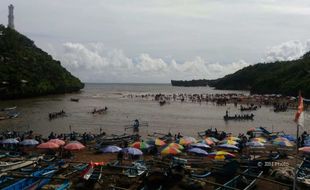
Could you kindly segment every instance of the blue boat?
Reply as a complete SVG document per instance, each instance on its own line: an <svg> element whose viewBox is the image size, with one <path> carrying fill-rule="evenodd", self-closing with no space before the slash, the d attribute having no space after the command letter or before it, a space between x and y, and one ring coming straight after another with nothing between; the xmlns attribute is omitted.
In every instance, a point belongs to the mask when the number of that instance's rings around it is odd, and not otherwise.
<svg viewBox="0 0 310 190"><path fill-rule="evenodd" d="M43 169L36 171L31 174L31 177L26 177L20 180L13 182L13 184L9 185L1 184L1 186L3 185L4 187L0 187L1 189L6 190L19 190L21 189L26 190L39 189L46 184L51 180L51 178L57 170L56 166L54 164ZM14 178L8 177L7 178L8 180L6 181L10 182L14 181Z"/></svg>

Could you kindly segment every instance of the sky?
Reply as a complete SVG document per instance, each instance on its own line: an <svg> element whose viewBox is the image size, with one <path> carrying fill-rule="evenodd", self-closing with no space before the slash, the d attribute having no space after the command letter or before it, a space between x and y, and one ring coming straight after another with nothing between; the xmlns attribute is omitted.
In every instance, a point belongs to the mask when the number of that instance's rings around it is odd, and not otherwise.
<svg viewBox="0 0 310 190"><path fill-rule="evenodd" d="M124 83L128 82L145 83L169 83L171 79L181 80L202 79L214 79L234 72L246 66L260 62L268 62L297 59L310 49L310 0L304 0L0 0L0 23L7 25L8 5L14 4L15 24L16 30L34 40L36 45L49 53L56 59L60 60L63 66L84 82L91 82Z"/></svg>

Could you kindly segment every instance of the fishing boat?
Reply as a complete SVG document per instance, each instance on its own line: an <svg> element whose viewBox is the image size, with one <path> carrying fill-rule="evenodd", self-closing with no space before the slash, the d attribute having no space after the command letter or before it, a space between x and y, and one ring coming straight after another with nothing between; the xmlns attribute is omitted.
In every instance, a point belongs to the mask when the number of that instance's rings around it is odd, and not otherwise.
<svg viewBox="0 0 310 190"><path fill-rule="evenodd" d="M123 134L121 135L115 135L109 136L105 136L97 140L97 143L96 147L99 148L100 148L107 145L112 145L119 144L125 142L131 143L132 142L136 139L137 139L137 135L133 135Z"/></svg>
<svg viewBox="0 0 310 190"><path fill-rule="evenodd" d="M255 188L257 179L258 178L262 175L263 171L258 171L247 169L241 174L236 176L232 179L227 182L220 187L215 190L228 190L232 188L235 188L245 190L250 190Z"/></svg>
<svg viewBox="0 0 310 190"><path fill-rule="evenodd" d="M100 109L94 108L93 111L90 112L93 114L102 114L107 112L108 108L106 107L102 108L98 108Z"/></svg>
<svg viewBox="0 0 310 190"><path fill-rule="evenodd" d="M2 108L0 111L9 111L14 110L18 107L17 106L13 106L13 107Z"/></svg>
<svg viewBox="0 0 310 190"><path fill-rule="evenodd" d="M244 115L238 115L232 116L224 115L223 117L225 121L232 120L238 121L245 120L253 120L254 118L254 114L249 114L251 115L246 114Z"/></svg>
<svg viewBox="0 0 310 190"><path fill-rule="evenodd" d="M24 161L10 162L0 162L0 170L1 172L5 172L14 170L18 169L34 164L43 157L39 156L41 157L30 158L32 159Z"/></svg>
<svg viewBox="0 0 310 190"><path fill-rule="evenodd" d="M240 111L256 111L258 107L259 106L255 106L243 107L241 104L240 109Z"/></svg>
<svg viewBox="0 0 310 190"><path fill-rule="evenodd" d="M305 190L307 188L310 188L310 158L304 158L304 159L301 164L299 168L298 167L297 177L297 181L301 184L299 185L304 186Z"/></svg>
<svg viewBox="0 0 310 190"><path fill-rule="evenodd" d="M77 98L71 98L70 100L73 102L79 102L79 99Z"/></svg>
<svg viewBox="0 0 310 190"><path fill-rule="evenodd" d="M39 189L43 186L47 184L51 179L51 178L57 170L56 166L55 165L51 165L45 168L34 172L29 176L19 176L24 178L21 179L16 181L16 178L15 180L13 175L13 177L7 176L4 178L9 179L2 183L0 184L0 188L3 190L15 190L19 189L28 190L35 189Z"/></svg>

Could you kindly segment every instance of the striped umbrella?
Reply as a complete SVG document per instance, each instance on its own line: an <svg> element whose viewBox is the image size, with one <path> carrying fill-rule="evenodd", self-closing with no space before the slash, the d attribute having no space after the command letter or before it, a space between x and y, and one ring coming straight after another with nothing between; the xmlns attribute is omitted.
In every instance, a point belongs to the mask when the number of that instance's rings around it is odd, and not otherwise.
<svg viewBox="0 0 310 190"><path fill-rule="evenodd" d="M235 157L235 155L228 152L222 151L218 151L216 152L210 153L209 152L208 157L212 158L216 160L221 160L230 159Z"/></svg>
<svg viewBox="0 0 310 190"><path fill-rule="evenodd" d="M179 140L179 144L184 145L188 145L194 143L198 142L197 141L195 138L191 137L184 137Z"/></svg>
<svg viewBox="0 0 310 190"><path fill-rule="evenodd" d="M182 152L178 149L174 147L167 146L167 147L162 150L161 153L163 155L176 155Z"/></svg>
<svg viewBox="0 0 310 190"><path fill-rule="evenodd" d="M136 142L135 142L129 146L135 148L142 150L145 149L147 149L151 146L150 145L144 142L138 141Z"/></svg>
<svg viewBox="0 0 310 190"><path fill-rule="evenodd" d="M60 146L61 146L65 145L65 141L58 139L52 139L48 141L51 142L52 142L59 145Z"/></svg>
<svg viewBox="0 0 310 190"><path fill-rule="evenodd" d="M37 148L42 149L55 149L59 148L59 145L52 142L44 142L46 143L41 143L41 144L37 146Z"/></svg>
<svg viewBox="0 0 310 190"><path fill-rule="evenodd" d="M273 142L280 142L285 141L289 141L287 138L283 137L278 137L274 139Z"/></svg>
<svg viewBox="0 0 310 190"><path fill-rule="evenodd" d="M292 147L293 145L291 142L287 141L274 141L273 144L278 146L285 147Z"/></svg>
<svg viewBox="0 0 310 190"><path fill-rule="evenodd" d="M79 142L77 141L73 141L69 143L65 146L64 145L64 149L72 151L77 151L85 148L85 146Z"/></svg>
<svg viewBox="0 0 310 190"><path fill-rule="evenodd" d="M171 143L167 146L175 148L179 150L183 150L185 148L181 145L176 143Z"/></svg>
<svg viewBox="0 0 310 190"><path fill-rule="evenodd" d="M166 144L164 141L157 138L156 140L155 138L155 145L158 146L162 146Z"/></svg>

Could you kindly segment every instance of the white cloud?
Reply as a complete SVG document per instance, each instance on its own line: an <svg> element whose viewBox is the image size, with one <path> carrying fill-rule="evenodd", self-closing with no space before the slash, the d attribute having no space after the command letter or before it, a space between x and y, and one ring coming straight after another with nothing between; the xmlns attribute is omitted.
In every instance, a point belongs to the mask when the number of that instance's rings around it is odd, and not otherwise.
<svg viewBox="0 0 310 190"><path fill-rule="evenodd" d="M310 39L304 42L298 40L285 42L267 49L265 58L261 60L264 62L284 61L289 60L294 60L299 58L307 52L310 51Z"/></svg>
<svg viewBox="0 0 310 190"><path fill-rule="evenodd" d="M180 63L173 59L167 62L160 58L153 58L150 54L143 53L136 57L131 58L125 55L122 50L106 48L102 43L89 43L85 44L68 42L63 44L63 48L61 48L56 52L54 47L52 52L57 59L61 59L62 65L85 82L164 82L168 83L172 79L195 79L208 78L208 79L220 77L235 71L249 64L242 60L230 64L210 63L206 60L200 57L197 57L191 60Z"/></svg>

